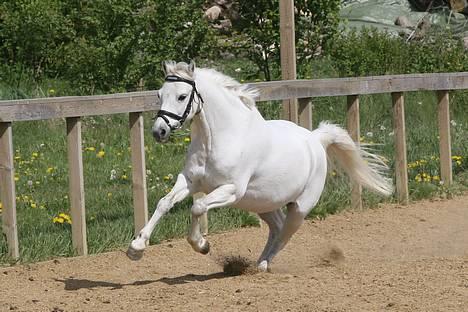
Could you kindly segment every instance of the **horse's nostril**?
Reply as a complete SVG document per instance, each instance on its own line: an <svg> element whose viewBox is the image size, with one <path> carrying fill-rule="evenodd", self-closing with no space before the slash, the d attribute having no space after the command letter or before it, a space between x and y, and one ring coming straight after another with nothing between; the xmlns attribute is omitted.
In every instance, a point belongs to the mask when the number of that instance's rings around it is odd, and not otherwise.
<svg viewBox="0 0 468 312"><path fill-rule="evenodd" d="M161 129L160 132L161 137L164 137L166 134L166 130L165 129Z"/></svg>

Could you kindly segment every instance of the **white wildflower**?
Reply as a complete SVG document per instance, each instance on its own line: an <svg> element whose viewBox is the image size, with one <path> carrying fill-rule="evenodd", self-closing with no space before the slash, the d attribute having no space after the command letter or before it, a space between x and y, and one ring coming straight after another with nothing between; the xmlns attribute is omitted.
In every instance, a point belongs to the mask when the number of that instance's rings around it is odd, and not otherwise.
<svg viewBox="0 0 468 312"><path fill-rule="evenodd" d="M368 137L373 137L373 133L371 132L367 132L366 135Z"/></svg>
<svg viewBox="0 0 468 312"><path fill-rule="evenodd" d="M116 180L117 178L117 174L116 170L112 169L110 173L110 180Z"/></svg>

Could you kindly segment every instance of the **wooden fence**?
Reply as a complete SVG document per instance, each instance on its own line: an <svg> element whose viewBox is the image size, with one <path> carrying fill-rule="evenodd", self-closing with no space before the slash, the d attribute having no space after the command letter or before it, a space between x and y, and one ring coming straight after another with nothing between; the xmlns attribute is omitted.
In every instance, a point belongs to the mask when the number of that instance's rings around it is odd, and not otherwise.
<svg viewBox="0 0 468 312"><path fill-rule="evenodd" d="M139 231L148 220L148 214L144 144L143 111L156 111L159 107L156 91L146 91L111 95L49 98L22 100L0 101L0 200L3 204L3 231L6 236L10 257L19 258L19 248L17 231L12 134L12 122L62 118L66 118L68 147L70 206L72 219L72 235L73 245L79 255L87 254L85 211L85 195L83 177L81 131L81 117L86 116L122 113L129 113L129 122L131 150L135 232ZM437 92L440 147L441 179L448 185L452 182L449 100L449 90L468 89L468 72L459 73L425 74L329 79L274 81L248 84L260 90L258 101L298 99L298 104L289 115L291 120L307 128L312 129L312 108L309 100L314 97L339 96L347 96L347 128L354 140L359 143L359 95L383 93L392 93L393 123L395 140L396 195L402 203L408 203L408 186L405 133L404 97L403 92L425 90ZM361 187L353 184L352 193L352 205L361 208Z"/></svg>

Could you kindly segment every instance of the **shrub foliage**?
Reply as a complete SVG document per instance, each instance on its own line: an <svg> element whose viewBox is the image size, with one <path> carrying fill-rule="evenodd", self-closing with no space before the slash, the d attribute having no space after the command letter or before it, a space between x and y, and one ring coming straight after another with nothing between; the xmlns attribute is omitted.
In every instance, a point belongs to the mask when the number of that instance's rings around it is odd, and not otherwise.
<svg viewBox="0 0 468 312"><path fill-rule="evenodd" d="M175 1L123 0L66 1L64 0L0 1L0 55L3 63L21 64L33 71L35 76L60 77L74 82L83 92L108 91L114 89L133 89L143 81L151 86L155 84L161 61L170 58L187 60L196 57L202 53L206 55L213 40L211 29L203 17L202 0Z"/></svg>

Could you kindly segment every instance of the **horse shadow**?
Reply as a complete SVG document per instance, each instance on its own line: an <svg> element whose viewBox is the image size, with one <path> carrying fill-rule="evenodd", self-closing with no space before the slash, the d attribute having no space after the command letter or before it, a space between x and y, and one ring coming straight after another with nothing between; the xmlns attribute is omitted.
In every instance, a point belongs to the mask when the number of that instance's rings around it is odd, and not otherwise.
<svg viewBox="0 0 468 312"><path fill-rule="evenodd" d="M146 285L158 282L167 284L168 285L178 285L185 284L193 282L203 282L215 279L220 279L229 277L233 277L222 272L221 272L203 275L189 274L173 277L165 277L155 280L148 280L136 281L132 283L118 283L103 281L98 281L86 279L70 278L63 279L59 279L55 278L54 281L64 283L65 287L64 289L68 291L76 291L80 289L110 288L110 290L123 289L124 287L139 286Z"/></svg>

